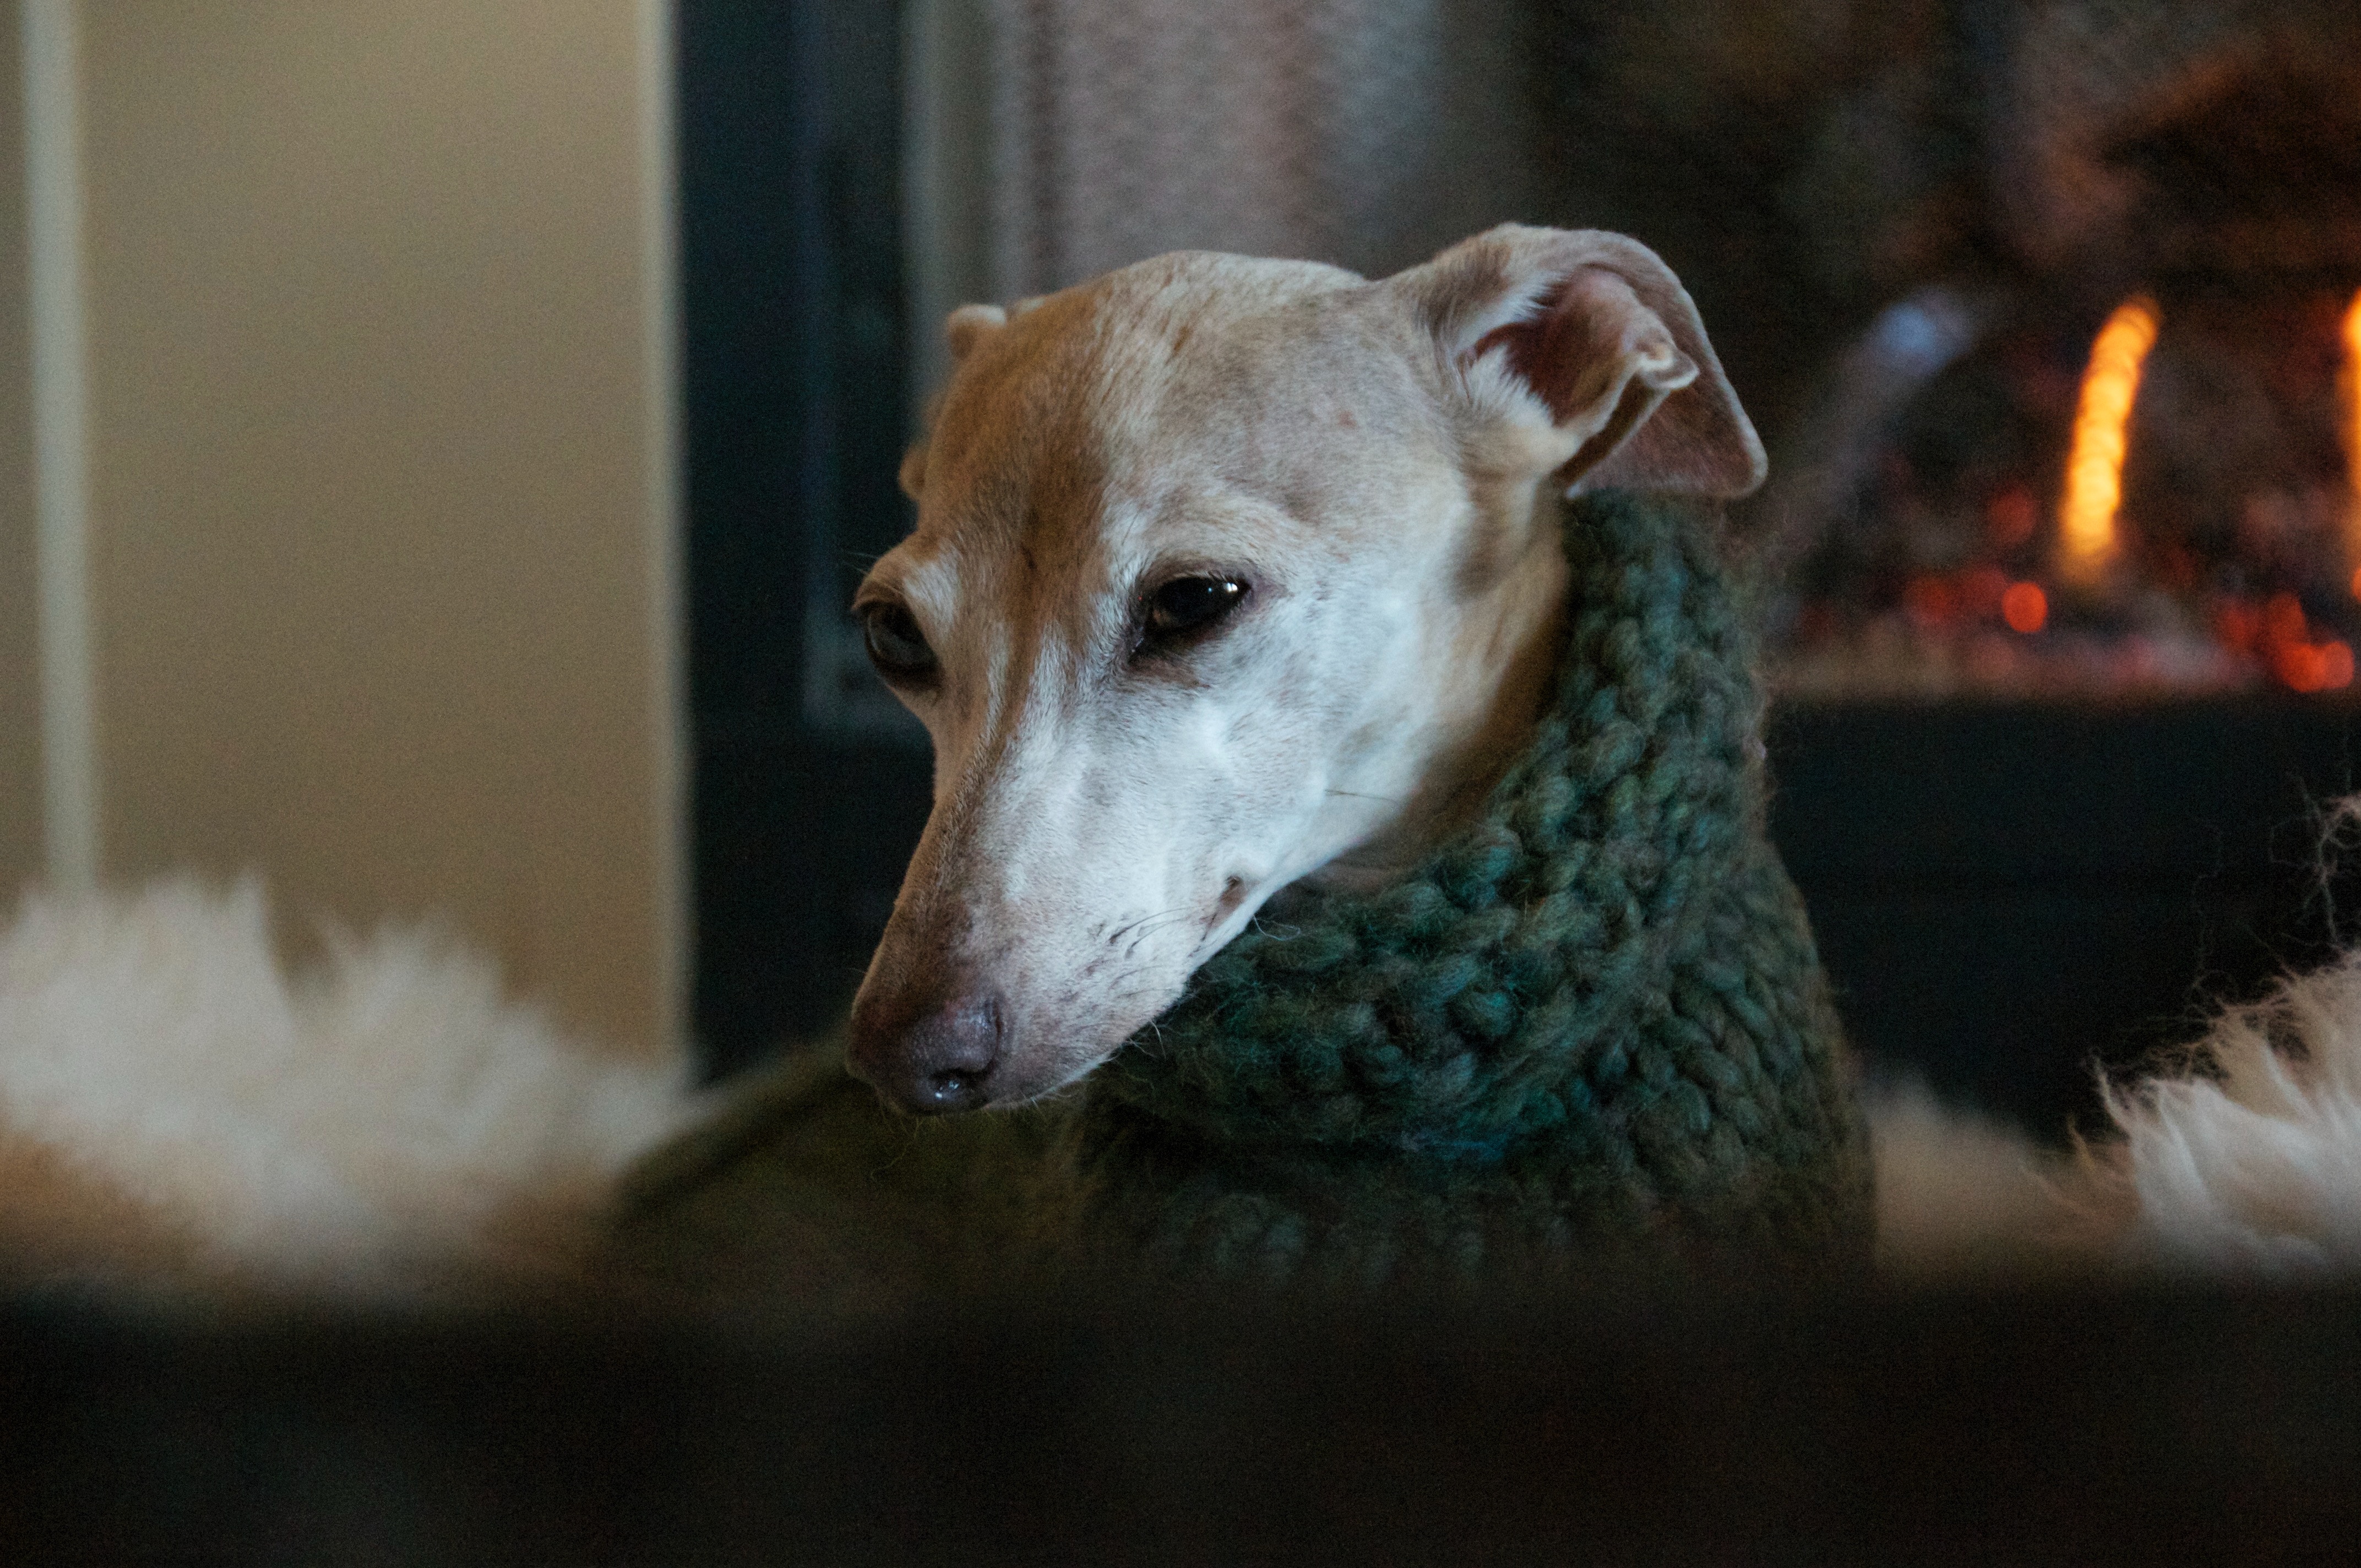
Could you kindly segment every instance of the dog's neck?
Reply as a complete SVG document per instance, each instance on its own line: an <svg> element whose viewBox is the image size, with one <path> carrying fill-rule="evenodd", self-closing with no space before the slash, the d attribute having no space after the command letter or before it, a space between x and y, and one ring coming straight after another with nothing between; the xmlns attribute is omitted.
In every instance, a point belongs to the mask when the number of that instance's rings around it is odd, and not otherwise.
<svg viewBox="0 0 2361 1568"><path fill-rule="evenodd" d="M1475 820L1554 701L1565 635L1568 570L1562 538L1565 501L1537 493L1524 504L1519 549L1484 570L1488 580L1469 592L1478 601L1463 619L1466 629L1453 660L1461 675L1455 688L1434 694L1435 720L1451 731L1414 795L1369 839L1303 880L1299 888L1367 894L1399 880Z"/></svg>

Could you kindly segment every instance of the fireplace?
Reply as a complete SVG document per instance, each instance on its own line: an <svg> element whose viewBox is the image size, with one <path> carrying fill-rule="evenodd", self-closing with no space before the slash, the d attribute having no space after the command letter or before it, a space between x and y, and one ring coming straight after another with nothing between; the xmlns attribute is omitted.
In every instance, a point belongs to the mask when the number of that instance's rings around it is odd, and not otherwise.
<svg viewBox="0 0 2361 1568"><path fill-rule="evenodd" d="M2352 23L2289 13L2273 26L2235 25L2214 7L2074 3L2026 10L1989 84L1987 265L1918 282L1851 343L1783 442L1791 461L1764 510L1775 516L1781 576L1774 664L1782 688L1804 698L1987 696L2105 700L2276 690L2350 695L2361 628L2361 66Z"/></svg>
<svg viewBox="0 0 2361 1568"><path fill-rule="evenodd" d="M1893 307L1847 357L1857 364L1940 330L1931 323L1948 304L1967 344L1956 359L1881 410L1841 461L1819 472L1811 508L1790 515L1789 527L1804 533L1786 569L1775 622L1774 682L1801 698L1974 696L2108 699L2262 692L2351 695L2361 612L2361 296L2340 280L2307 275L2171 277L2125 297L2091 323L2089 308L2040 296L1973 309L1937 291Z"/></svg>
<svg viewBox="0 0 2361 1568"><path fill-rule="evenodd" d="M2340 876L2321 852L2328 802L2355 787L2361 685L2361 30L2330 7L2282 6L2266 21L2213 5L2066 4L1960 8L1974 66L1958 82L1973 134L1960 241L1899 271L1773 433L1774 483L1745 513L1773 585L1768 639L1778 836L1808 900L1853 1030L1876 1060L2048 1133L2093 1109L2091 1071L2186 1037L2203 1007L2252 992L2336 939Z"/></svg>

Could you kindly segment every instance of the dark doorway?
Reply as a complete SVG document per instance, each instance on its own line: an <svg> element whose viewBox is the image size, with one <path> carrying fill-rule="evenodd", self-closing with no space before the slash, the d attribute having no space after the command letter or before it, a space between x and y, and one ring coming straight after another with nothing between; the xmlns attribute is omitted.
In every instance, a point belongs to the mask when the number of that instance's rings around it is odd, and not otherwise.
<svg viewBox="0 0 2361 1568"><path fill-rule="evenodd" d="M685 424L696 899L695 1023L709 1071L720 1075L783 1044L827 1031L856 986L926 812L928 773L924 737L868 674L841 609L867 562L906 532L910 510L894 482L909 421L899 214L899 5L794 0L681 0L678 16Z"/></svg>

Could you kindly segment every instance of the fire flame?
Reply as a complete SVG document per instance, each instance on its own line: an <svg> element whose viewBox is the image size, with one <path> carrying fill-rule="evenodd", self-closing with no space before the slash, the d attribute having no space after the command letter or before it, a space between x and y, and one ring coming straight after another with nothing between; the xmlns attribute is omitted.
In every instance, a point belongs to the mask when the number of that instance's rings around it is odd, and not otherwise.
<svg viewBox="0 0 2361 1568"><path fill-rule="evenodd" d="M2117 307L2095 338L2081 388L2059 520L2059 574L2067 582L2087 587L2097 585L2121 548L2115 525L2126 444L2126 431L2146 357L2157 336L2159 320L2155 302L2140 295Z"/></svg>
<svg viewBox="0 0 2361 1568"><path fill-rule="evenodd" d="M2349 495L2346 514L2346 536L2349 564L2354 567L2353 592L2361 598L2361 292L2356 292L2342 321L2343 356L2339 380L2347 461Z"/></svg>

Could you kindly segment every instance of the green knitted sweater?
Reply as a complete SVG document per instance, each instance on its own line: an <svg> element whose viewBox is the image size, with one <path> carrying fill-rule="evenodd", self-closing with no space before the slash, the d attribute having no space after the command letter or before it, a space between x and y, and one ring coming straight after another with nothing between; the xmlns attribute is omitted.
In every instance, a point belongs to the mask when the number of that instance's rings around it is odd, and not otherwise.
<svg viewBox="0 0 2361 1568"><path fill-rule="evenodd" d="M958 1118L959 1131L896 1123L838 1073L802 1068L651 1168L617 1233L636 1266L691 1286L726 1275L735 1291L824 1288L846 1253L829 1229L853 1223L865 1255L898 1227L933 1264L902 1265L883 1288L1013 1267L1169 1268L1350 1286L1409 1278L1587 1276L1633 1264L1757 1258L1817 1266L1863 1260L1872 1227L1866 1142L1805 914L1764 834L1759 699L1749 640L1709 514L1609 493L1568 507L1569 631L1554 704L1477 820L1406 879L1372 896L1297 892L1203 967L1180 1003L1091 1078L1079 1100L1047 1117Z"/></svg>

